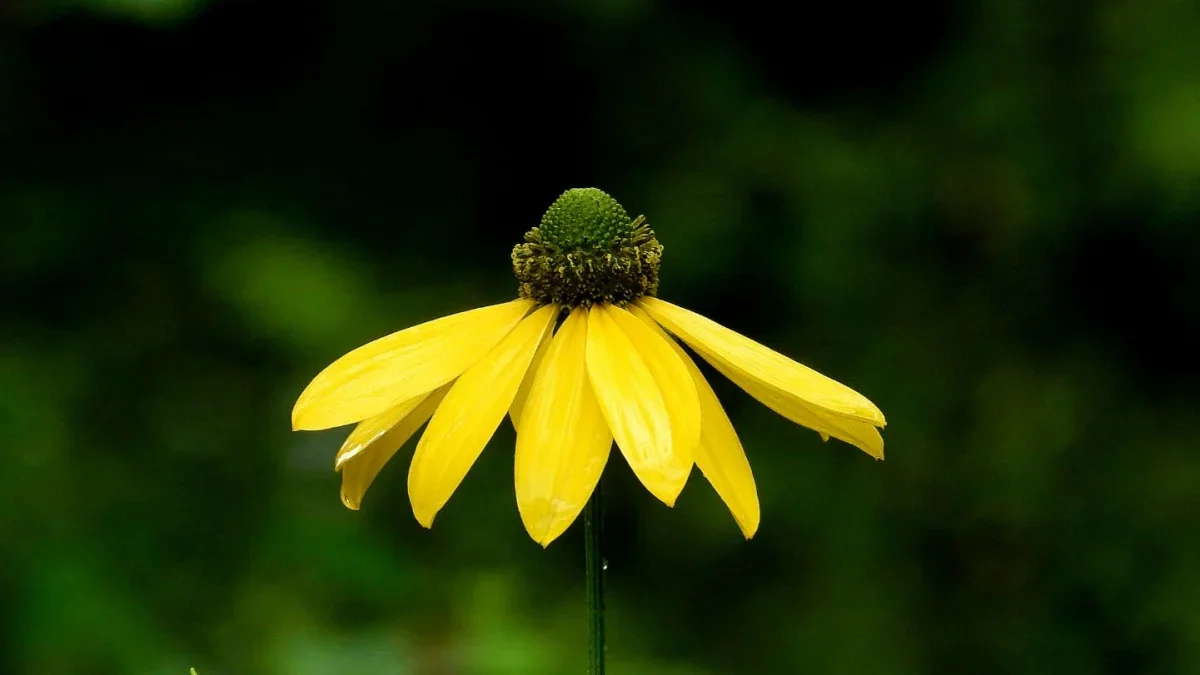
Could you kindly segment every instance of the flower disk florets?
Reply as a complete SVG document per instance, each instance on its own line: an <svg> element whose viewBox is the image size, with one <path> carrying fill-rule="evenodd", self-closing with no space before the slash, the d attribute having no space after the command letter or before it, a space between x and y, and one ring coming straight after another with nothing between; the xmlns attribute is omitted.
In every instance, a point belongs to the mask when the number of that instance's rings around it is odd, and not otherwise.
<svg viewBox="0 0 1200 675"><path fill-rule="evenodd" d="M539 226L526 233L525 242L514 247L512 255L514 271L520 285L520 295L543 304L556 303L568 308L587 306L597 302L608 302L622 305L645 295L656 295L662 247L642 216L631 220L622 206L609 195L595 188L578 188L566 191L548 209Z"/></svg>

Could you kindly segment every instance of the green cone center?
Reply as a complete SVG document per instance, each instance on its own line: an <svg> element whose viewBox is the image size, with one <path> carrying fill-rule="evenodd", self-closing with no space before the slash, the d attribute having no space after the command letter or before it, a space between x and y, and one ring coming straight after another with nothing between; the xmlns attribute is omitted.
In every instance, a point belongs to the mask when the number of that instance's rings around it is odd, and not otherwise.
<svg viewBox="0 0 1200 675"><path fill-rule="evenodd" d="M607 193L595 188L575 188L565 192L551 205L544 215L539 226L543 243L561 250L578 250L588 248L606 248L632 236L632 221L623 207Z"/></svg>
<svg viewBox="0 0 1200 675"><path fill-rule="evenodd" d="M643 217L631 220L624 208L611 196L597 188L576 188L564 192L546 211L539 226L526 233L524 243L516 245L512 253L514 272L520 285L520 295L543 304L555 303L570 308L604 302L623 305L644 295L654 295L657 290L662 247Z"/></svg>

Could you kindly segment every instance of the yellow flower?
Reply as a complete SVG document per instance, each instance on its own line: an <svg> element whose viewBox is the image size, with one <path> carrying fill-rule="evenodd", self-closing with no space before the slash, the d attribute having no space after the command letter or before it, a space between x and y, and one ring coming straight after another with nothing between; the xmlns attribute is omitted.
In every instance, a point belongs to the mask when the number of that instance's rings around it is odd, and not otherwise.
<svg viewBox="0 0 1200 675"><path fill-rule="evenodd" d="M507 415L516 429L515 486L519 512L530 537L544 546L560 536L577 517L600 479L614 441L642 484L669 507L674 504L695 464L714 487L748 539L758 530L760 513L754 478L738 436L709 384L676 338L745 391L787 419L882 458L884 414L862 394L700 315L655 297L661 247L642 218L631 221L620 206L602 191L589 188L565 192L512 254L521 298L448 316L380 338L346 354L319 373L298 398L291 417L294 430L316 430L357 423L335 458L342 475L342 501L357 510L368 487L397 450L428 420L408 470L408 491L416 520L428 528Z"/></svg>

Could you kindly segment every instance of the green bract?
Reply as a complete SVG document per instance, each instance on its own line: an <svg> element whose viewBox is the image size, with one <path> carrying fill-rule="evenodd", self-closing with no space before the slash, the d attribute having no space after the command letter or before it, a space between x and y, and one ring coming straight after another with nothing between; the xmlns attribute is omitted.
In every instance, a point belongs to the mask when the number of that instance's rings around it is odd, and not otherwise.
<svg viewBox="0 0 1200 675"><path fill-rule="evenodd" d="M526 233L525 242L514 247L512 255L514 272L520 284L520 295L543 304L555 303L570 308L606 302L622 305L645 295L654 295L657 290L662 247L642 216L631 220L622 206L608 194L596 188L578 188L565 191L547 210L539 226Z"/></svg>

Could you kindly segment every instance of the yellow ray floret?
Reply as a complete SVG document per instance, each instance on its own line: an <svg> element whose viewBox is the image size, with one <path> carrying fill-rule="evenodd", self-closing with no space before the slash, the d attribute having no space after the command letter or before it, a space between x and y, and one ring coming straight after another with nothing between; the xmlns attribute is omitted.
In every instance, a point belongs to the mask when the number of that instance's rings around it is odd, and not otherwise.
<svg viewBox="0 0 1200 675"><path fill-rule="evenodd" d="M669 338L653 330L627 310L609 304L605 310L628 338L648 366L666 406L671 427L672 441L671 454L680 466L692 463L696 447L699 443L701 430L701 409L695 385L685 365L671 348Z"/></svg>
<svg viewBox="0 0 1200 675"><path fill-rule="evenodd" d="M444 385L435 391L409 400L382 414L360 422L344 443L335 460L335 468L342 473L341 499L348 508L356 510L360 508L362 498L380 471L399 449L431 416L451 386Z"/></svg>
<svg viewBox="0 0 1200 675"><path fill-rule="evenodd" d="M786 357L746 337L696 313L656 298L644 297L637 302L655 321L680 338L705 358L768 388L782 396L793 398L831 413L877 426L885 426L884 414L867 398L850 388Z"/></svg>
<svg viewBox="0 0 1200 675"><path fill-rule="evenodd" d="M408 475L409 494L414 514L423 526L430 527L435 516L460 483L502 421L512 402L539 345L559 310L558 306L548 305L537 310L526 318L486 355L457 379L433 415L417 446Z"/></svg>
<svg viewBox="0 0 1200 675"><path fill-rule="evenodd" d="M763 384L724 364L716 359L708 359L715 369L767 407L789 420L818 432L824 440L833 437L859 448L876 459L884 459L884 441L878 429L871 424L837 414L830 413L818 407L811 405L800 399Z"/></svg>
<svg viewBox="0 0 1200 675"><path fill-rule="evenodd" d="M536 373L520 419L515 452L515 489L520 516L530 536L544 547L560 536L578 516L598 482L608 459L613 439L594 394L586 373L586 348L588 337L587 309L576 309L568 316L550 344Z"/></svg>
<svg viewBox="0 0 1200 675"><path fill-rule="evenodd" d="M519 424L523 408L531 390L534 378L551 344L551 336L554 330L554 321L547 326L547 331L539 346L509 409L510 417L515 430L519 428Z"/></svg>
<svg viewBox="0 0 1200 675"><path fill-rule="evenodd" d="M730 510L746 539L754 537L760 522L760 506L751 467L736 432L715 393L691 358L674 340L670 339L645 311L636 306L631 306L631 312L640 318L669 345L686 367L695 385L701 409L701 433L695 455L696 465Z"/></svg>
<svg viewBox="0 0 1200 675"><path fill-rule="evenodd" d="M349 352L319 373L298 398L292 413L293 429L318 430L357 422L383 413L401 403L431 391L455 378L484 356L511 331L534 306L533 301L522 299L467 311L434 320L381 338Z"/></svg>
<svg viewBox="0 0 1200 675"><path fill-rule="evenodd" d="M692 463L692 456L675 455L669 412L653 373L632 341L612 317L612 307L608 305L593 305L588 312L588 329L586 349L587 373L600 407L617 444L639 480L655 496L671 507L685 485Z"/></svg>

